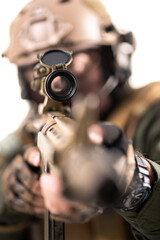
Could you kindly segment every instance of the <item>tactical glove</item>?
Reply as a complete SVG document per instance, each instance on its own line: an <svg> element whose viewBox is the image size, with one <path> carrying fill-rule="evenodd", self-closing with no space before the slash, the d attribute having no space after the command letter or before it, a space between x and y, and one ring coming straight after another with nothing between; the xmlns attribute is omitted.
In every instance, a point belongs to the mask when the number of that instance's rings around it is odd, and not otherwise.
<svg viewBox="0 0 160 240"><path fill-rule="evenodd" d="M37 213L38 214L43 212L43 202L42 198L40 194L40 188L38 179L39 179L40 170L39 167L35 167L31 166L26 160L25 161L22 155L17 155L4 171L2 177L2 189L5 201L7 207L12 208L16 210L24 213L33 214Z"/></svg>
<svg viewBox="0 0 160 240"><path fill-rule="evenodd" d="M68 222L85 222L102 212L108 206L113 207L117 205L121 199L121 197L126 192L134 174L135 165L134 154L132 145L121 129L113 125L107 123L105 124L100 123L99 127L103 130L103 140L101 144L93 144L85 146L85 144L79 145L75 148L63 153L66 157L60 169L62 174L61 177L63 187L58 194L53 191L53 194L50 194L50 189L46 186L51 186L55 184L54 179L50 178L51 182L44 184L42 192L47 201L45 201L48 209L53 213L54 218ZM69 207L66 212L62 211L67 199L69 199ZM58 213L54 212L55 209L61 209ZM75 203L81 203L76 206ZM49 192L46 192L48 188ZM62 208L60 207L62 202ZM58 197L56 202L56 197Z"/></svg>

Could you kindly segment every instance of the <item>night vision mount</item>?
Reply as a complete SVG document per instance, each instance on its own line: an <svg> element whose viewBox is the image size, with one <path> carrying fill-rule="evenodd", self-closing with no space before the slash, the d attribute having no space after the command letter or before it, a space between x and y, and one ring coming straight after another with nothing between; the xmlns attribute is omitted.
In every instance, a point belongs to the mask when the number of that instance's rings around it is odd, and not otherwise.
<svg viewBox="0 0 160 240"><path fill-rule="evenodd" d="M35 91L39 90L41 94L45 95L45 102L44 102L46 107L49 108L49 105L51 105L51 100L58 102L63 102L70 99L75 94L77 87L77 82L75 77L71 72L67 71L67 67L72 61L72 52L68 51L58 50L60 49L53 49L55 50L50 50L46 52L42 55L38 55L39 63L35 66L34 71L34 78L32 84L32 89L37 90Z"/></svg>

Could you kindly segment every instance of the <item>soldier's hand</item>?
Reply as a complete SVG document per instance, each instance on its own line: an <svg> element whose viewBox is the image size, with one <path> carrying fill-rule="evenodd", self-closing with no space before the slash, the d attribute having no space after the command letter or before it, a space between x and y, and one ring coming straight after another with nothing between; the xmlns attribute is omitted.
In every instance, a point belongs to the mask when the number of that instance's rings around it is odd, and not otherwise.
<svg viewBox="0 0 160 240"><path fill-rule="evenodd" d="M42 193L44 197L44 200L46 208L51 212L53 218L59 221L63 221L71 223L72 222L76 223L77 222L85 222L89 221L92 217L103 212L102 208L100 207L90 205L90 206L86 205L81 202L75 201L70 200L63 195L63 186L62 182L58 177L50 175L51 174L42 174L40 181L41 183Z"/></svg>
<svg viewBox="0 0 160 240"><path fill-rule="evenodd" d="M50 211L58 220L79 222L86 221L98 214L103 212L103 207L93 204L85 204L81 202L76 201L72 201L66 198L63 194L63 186L62 182L58 177L47 174L42 174L40 180L42 192L44 199L45 205ZM88 136L92 142L99 145L104 144L114 152L116 148L123 155L124 155L131 160L130 175L128 178L128 185L132 178L134 171L134 153L133 148L127 138L120 129L114 126L109 124L105 125L101 125L95 124L88 128ZM113 148L112 150L112 146L114 146Z"/></svg>
<svg viewBox="0 0 160 240"><path fill-rule="evenodd" d="M29 148L25 150L23 154L20 154L15 157L5 170L2 177L2 189L5 200L6 205L10 208L12 208L18 211L31 214L36 214L41 215L44 211L44 205L43 198L41 194L40 184L39 182L40 170L39 166L40 162L40 157L39 153L37 149L33 147L29 147ZM35 164L29 164L33 162Z"/></svg>

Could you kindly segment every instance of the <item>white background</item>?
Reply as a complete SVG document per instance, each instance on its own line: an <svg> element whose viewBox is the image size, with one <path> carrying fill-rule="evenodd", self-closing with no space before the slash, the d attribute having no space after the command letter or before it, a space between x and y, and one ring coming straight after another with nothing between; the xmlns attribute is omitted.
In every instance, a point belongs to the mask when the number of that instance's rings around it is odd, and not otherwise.
<svg viewBox="0 0 160 240"><path fill-rule="evenodd" d="M142 86L151 81L160 81L160 7L160 1L158 0L104 0L105 3L114 23L121 29L131 30L135 35L137 42L137 48L132 60L132 77L130 80L131 85L136 88ZM26 102L21 100L17 79L16 70L15 66L10 64L7 60L0 57L0 139L17 127L22 119L25 115L28 109L28 106ZM19 11L29 0L6 0L1 4L0 11L0 54L8 47L8 37L9 25L12 19L16 16Z"/></svg>

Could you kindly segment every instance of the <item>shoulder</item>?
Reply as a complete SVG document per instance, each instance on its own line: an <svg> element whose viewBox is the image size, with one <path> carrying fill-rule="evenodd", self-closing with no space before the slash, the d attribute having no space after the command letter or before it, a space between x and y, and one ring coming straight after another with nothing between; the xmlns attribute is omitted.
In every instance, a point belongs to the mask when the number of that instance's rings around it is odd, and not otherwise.
<svg viewBox="0 0 160 240"><path fill-rule="evenodd" d="M133 138L133 142L134 146L136 149L141 151L146 157L151 159L157 162L160 162L160 99L157 101L152 103L148 109L142 114L137 123L134 134Z"/></svg>
<svg viewBox="0 0 160 240"><path fill-rule="evenodd" d="M115 108L107 119L107 121L109 121L117 125L123 129L125 132L127 127L131 120L135 122L136 121L137 122L140 117L154 104L155 104L160 101L160 82L154 82L142 87L137 89L133 89L126 94L123 98L118 104L116 108ZM129 137L133 137L130 134Z"/></svg>
<svg viewBox="0 0 160 240"><path fill-rule="evenodd" d="M129 94L126 95L118 105L116 109L112 113L107 121L109 121L117 125L123 129L129 138L133 140L134 147L142 153L148 158L152 158L155 162L160 160L160 82L153 82L141 88L132 90Z"/></svg>

